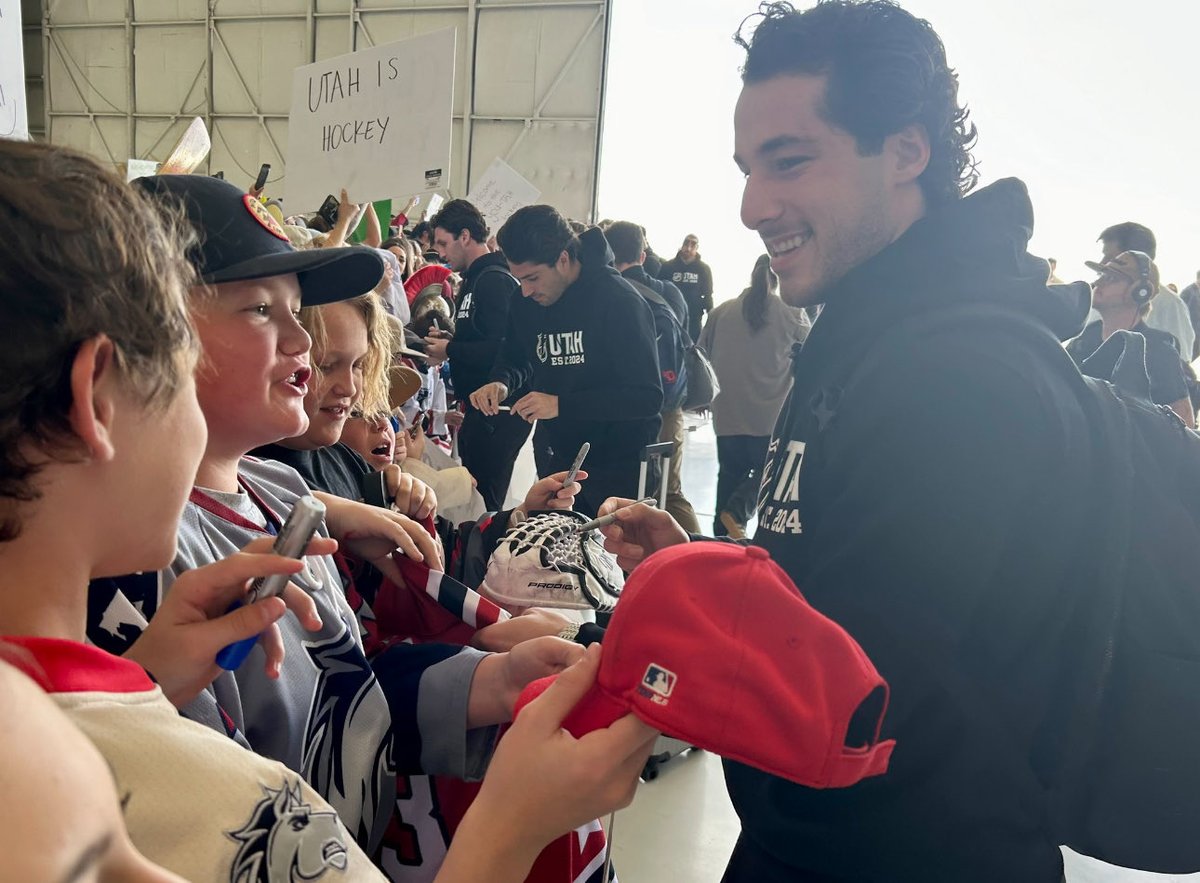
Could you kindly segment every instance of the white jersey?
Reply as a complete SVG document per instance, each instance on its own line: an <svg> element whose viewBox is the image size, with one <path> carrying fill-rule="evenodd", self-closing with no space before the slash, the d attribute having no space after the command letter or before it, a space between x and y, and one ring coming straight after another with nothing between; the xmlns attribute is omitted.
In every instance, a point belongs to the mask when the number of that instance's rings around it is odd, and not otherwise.
<svg viewBox="0 0 1200 883"><path fill-rule="evenodd" d="M296 774L281 764L248 751L220 733L183 718L137 664L73 641L42 638L5 638L28 649L32 658L18 664L50 691L53 699L98 749L112 769L132 841L146 857L195 883L256 883L275 880L380 881L385 879L354 841L332 808Z"/></svg>

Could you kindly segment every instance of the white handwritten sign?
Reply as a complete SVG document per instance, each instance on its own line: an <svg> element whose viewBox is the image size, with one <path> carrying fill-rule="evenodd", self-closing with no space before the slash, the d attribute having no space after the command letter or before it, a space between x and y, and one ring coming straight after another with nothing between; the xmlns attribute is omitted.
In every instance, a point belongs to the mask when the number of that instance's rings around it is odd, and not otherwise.
<svg viewBox="0 0 1200 883"><path fill-rule="evenodd" d="M29 139L28 127L22 38L19 0L0 0L0 138Z"/></svg>
<svg viewBox="0 0 1200 883"><path fill-rule="evenodd" d="M152 176L158 173L159 164L152 160L146 160L135 158L129 158L126 164L126 173L127 181L132 181L139 177Z"/></svg>
<svg viewBox="0 0 1200 883"><path fill-rule="evenodd" d="M299 67L294 71L284 201L289 212L314 211L326 197L345 188L354 203L384 198L396 193L421 192L444 188L449 180L455 40L455 29L446 29Z"/></svg>
<svg viewBox="0 0 1200 883"><path fill-rule="evenodd" d="M542 193L502 159L497 157L472 189L467 198L483 215L493 236L515 211L522 207L536 203Z"/></svg>

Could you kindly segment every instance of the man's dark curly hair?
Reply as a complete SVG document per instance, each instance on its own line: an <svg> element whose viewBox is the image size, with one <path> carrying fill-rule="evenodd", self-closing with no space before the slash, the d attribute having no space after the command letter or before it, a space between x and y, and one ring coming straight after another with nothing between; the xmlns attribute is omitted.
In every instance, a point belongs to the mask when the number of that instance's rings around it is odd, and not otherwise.
<svg viewBox="0 0 1200 883"><path fill-rule="evenodd" d="M860 155L878 155L886 137L916 123L927 131L931 147L930 162L918 181L929 205L950 202L970 192L979 178L971 151L977 138L976 127L968 122L968 109L958 103L958 75L948 65L943 44L931 25L887 0L821 0L812 8L799 12L788 2L762 2L759 12L744 20L733 40L748 52L741 76L748 86L783 75L827 76L822 118L855 137ZM749 23L758 20L749 38L742 35Z"/></svg>
<svg viewBox="0 0 1200 883"><path fill-rule="evenodd" d="M464 229L468 231L474 241L481 244L486 242L489 236L489 229L483 216L473 204L464 199L455 199L448 201L429 222L433 229L441 228L457 238Z"/></svg>
<svg viewBox="0 0 1200 883"><path fill-rule="evenodd" d="M570 223L550 205L530 205L517 210L497 232L497 243L510 264L519 263L529 263L553 266L565 250L572 259L578 259L579 241Z"/></svg>

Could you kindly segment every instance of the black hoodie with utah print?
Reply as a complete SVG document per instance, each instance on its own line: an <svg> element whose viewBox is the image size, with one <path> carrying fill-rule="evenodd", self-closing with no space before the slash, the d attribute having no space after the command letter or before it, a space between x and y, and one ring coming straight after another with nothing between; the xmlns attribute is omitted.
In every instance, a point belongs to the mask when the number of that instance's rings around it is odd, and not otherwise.
<svg viewBox="0 0 1200 883"><path fill-rule="evenodd" d="M534 436L535 447L554 451L553 462L569 464L583 442L590 442L589 469L604 465L628 467L636 480L637 457L643 447L658 440L662 399L653 317L642 296L613 268L613 255L601 230L593 227L580 235L580 274L555 303L546 308L527 298L514 299L510 309L506 338L488 380L504 382L510 390L521 387L558 396L559 415L555 419L539 421Z"/></svg>
<svg viewBox="0 0 1200 883"><path fill-rule="evenodd" d="M1096 461L1086 412L1088 392L1057 341L1078 334L1088 304L1077 289L1047 290L1045 262L1026 253L1033 212L1022 183L1006 179L924 217L881 253L852 270L827 293L824 310L794 361L794 388L775 429L764 470L755 543L768 549L813 606L842 625L859 642L891 687L882 736L897 740L889 772L846 789L812 790L729 761L725 777L744 829L725 881L922 881L926 883L1059 883L1063 861L1049 822L1048 796L1064 749L1048 721L1072 700L1053 677L1078 611L1087 609L1089 584L1083 573L1096 539L1088 528ZM1004 320L938 321L967 302L1034 318L1044 333L1017 334ZM1100 664L1081 653L1079 665Z"/></svg>

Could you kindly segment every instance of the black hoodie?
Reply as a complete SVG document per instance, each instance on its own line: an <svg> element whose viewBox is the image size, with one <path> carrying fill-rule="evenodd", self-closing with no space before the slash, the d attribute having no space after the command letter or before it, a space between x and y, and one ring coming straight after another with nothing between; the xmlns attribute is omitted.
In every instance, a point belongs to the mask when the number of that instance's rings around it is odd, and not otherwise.
<svg viewBox="0 0 1200 883"><path fill-rule="evenodd" d="M855 636L891 687L882 736L898 740L889 772L847 789L822 791L802 787L736 763L725 764L729 790L744 827L726 881L919 881L1059 883L1062 857L1047 824L1046 793L1053 774L1056 729L1040 730L1051 711L1068 703L1051 676L1076 605L1087 603L1088 584L1078 573L1096 539L1087 529L1092 457L1083 383L1054 339L1078 334L1086 309L1078 288L1046 289L1046 264L1026 253L1033 213L1023 184L1006 179L926 216L882 252L850 272L828 292L823 313L794 361L794 388L776 427L765 466L756 539L789 574L812 604ZM922 322L963 301L979 301L1035 317L1055 333L1042 338L977 318L950 328Z"/></svg>
<svg viewBox="0 0 1200 883"><path fill-rule="evenodd" d="M637 453L658 438L662 400L653 317L642 296L612 267L613 255L600 229L592 228L580 235L580 275L553 305L544 307L525 297L512 301L507 333L489 380L504 382L510 390L521 387L558 396L559 416L551 420L538 420L534 444L552 449L557 457L569 461L584 441L590 442L589 465L630 463L635 476Z"/></svg>
<svg viewBox="0 0 1200 883"><path fill-rule="evenodd" d="M508 271L508 266L503 254L496 252L481 256L473 261L465 271L457 300L454 337L447 349L455 392L460 399L464 399L487 382L487 377L501 345L511 304L519 298L519 285ZM513 388L508 402L524 391ZM490 266L505 272L492 271L485 272Z"/></svg>
<svg viewBox="0 0 1200 883"><path fill-rule="evenodd" d="M686 262L678 253L676 257L662 265L658 275L660 279L671 282L679 288L688 307L689 317L688 329L692 340L698 340L702 327L704 316L713 309L713 284L711 270L698 253L692 262Z"/></svg>

